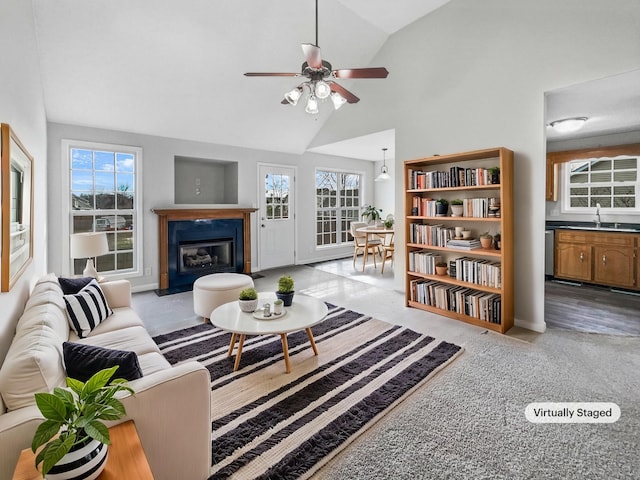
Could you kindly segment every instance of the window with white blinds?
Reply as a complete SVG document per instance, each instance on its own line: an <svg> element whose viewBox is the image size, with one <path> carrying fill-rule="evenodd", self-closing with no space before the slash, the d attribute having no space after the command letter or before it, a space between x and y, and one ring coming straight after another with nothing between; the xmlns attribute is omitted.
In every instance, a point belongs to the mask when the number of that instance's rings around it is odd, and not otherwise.
<svg viewBox="0 0 640 480"><path fill-rule="evenodd" d="M611 209L613 211L638 211L638 157L630 156L619 156L612 158L607 157L569 161L566 165L566 198L565 210L569 211L592 210L599 204L601 208Z"/></svg>

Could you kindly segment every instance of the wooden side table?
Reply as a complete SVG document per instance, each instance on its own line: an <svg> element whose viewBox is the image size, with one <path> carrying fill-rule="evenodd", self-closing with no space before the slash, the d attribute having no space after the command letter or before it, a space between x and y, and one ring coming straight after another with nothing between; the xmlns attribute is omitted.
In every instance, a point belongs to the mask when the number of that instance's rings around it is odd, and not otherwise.
<svg viewBox="0 0 640 480"><path fill-rule="evenodd" d="M97 480L120 480L124 479L137 480L153 480L153 475L145 455L133 421L129 420L113 427L109 428L111 443L105 468ZM42 474L35 469L35 454L29 449L24 449L20 455L13 476L13 480L42 480Z"/></svg>

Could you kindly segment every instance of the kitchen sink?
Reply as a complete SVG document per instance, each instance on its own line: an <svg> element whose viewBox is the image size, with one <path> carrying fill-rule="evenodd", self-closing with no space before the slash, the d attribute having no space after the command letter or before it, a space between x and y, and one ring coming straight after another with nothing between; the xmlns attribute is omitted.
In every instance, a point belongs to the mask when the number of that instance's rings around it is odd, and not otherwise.
<svg viewBox="0 0 640 480"><path fill-rule="evenodd" d="M561 228L576 230L600 231L613 232L640 232L640 229L628 228L603 227L589 226L565 226Z"/></svg>

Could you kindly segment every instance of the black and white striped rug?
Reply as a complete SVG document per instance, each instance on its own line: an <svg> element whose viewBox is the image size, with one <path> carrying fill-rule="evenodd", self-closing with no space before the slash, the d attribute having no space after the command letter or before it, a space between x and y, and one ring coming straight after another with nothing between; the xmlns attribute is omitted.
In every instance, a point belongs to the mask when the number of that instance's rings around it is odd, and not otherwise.
<svg viewBox="0 0 640 480"><path fill-rule="evenodd" d="M312 328L319 354L314 356L305 331L288 334L292 373L286 374L279 335L248 337L244 346L239 370L233 373L233 359L226 356L231 335L206 323L153 338L171 364L175 364L195 359L205 365L212 375L212 462L211 479L294 479L308 477L409 394L461 353L462 347L329 304L329 314L325 320Z"/></svg>

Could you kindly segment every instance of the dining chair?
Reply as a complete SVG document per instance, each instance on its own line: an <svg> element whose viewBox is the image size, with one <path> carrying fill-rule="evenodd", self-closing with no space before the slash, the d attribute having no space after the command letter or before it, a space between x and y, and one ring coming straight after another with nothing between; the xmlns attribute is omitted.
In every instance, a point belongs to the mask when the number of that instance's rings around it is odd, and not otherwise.
<svg viewBox="0 0 640 480"><path fill-rule="evenodd" d="M394 266L394 254L395 250L394 241L394 233L391 234L384 237L386 237L382 246L383 253L382 254L382 267L381 272L383 275L385 264L387 259L391 259L391 265Z"/></svg>
<svg viewBox="0 0 640 480"><path fill-rule="evenodd" d="M374 264L374 268L377 268L376 254L381 254L382 248L382 242L380 239L370 238L373 236L361 232L357 232L357 229L362 228L367 226L367 223L363 222L350 222L350 232L354 240L354 244L353 267L355 268L356 257L361 251L363 254L363 263L362 270L364 271L366 264L366 260L369 253L373 254Z"/></svg>

